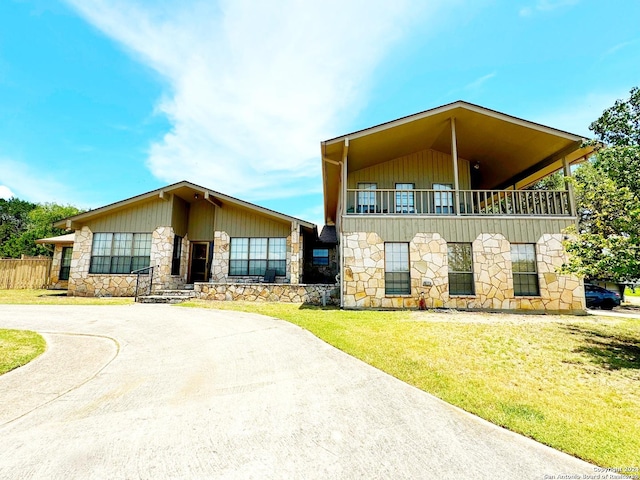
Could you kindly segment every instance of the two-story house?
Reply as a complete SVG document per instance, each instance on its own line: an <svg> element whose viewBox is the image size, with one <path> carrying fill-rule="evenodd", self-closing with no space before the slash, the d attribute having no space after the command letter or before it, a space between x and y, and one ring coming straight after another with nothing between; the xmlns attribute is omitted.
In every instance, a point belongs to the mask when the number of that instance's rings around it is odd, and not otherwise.
<svg viewBox="0 0 640 480"><path fill-rule="evenodd" d="M332 139L321 143L325 222L336 227L341 289L341 305L346 308L392 308L415 307L423 297L426 308L450 308L580 312L586 309L582 279L557 272L567 258L563 246L563 229L576 222L576 209L570 184L558 191L526 190L536 181L561 168L570 177L571 165L587 158L594 149L583 146L583 137L464 102L460 101Z"/></svg>

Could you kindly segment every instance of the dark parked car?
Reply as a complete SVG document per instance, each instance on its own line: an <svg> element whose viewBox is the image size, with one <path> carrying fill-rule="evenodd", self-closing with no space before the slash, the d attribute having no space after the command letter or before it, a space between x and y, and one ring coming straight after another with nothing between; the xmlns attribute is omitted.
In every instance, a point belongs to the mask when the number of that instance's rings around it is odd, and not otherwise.
<svg viewBox="0 0 640 480"><path fill-rule="evenodd" d="M595 285L589 284L585 284L585 291L587 308L595 308L599 307L606 310L610 310L620 305L621 301L620 295L617 293Z"/></svg>

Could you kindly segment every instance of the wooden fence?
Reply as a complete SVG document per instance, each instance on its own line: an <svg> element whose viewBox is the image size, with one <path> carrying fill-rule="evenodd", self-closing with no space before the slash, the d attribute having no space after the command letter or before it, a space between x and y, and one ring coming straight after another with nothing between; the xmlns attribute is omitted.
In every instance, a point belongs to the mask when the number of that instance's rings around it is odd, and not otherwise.
<svg viewBox="0 0 640 480"><path fill-rule="evenodd" d="M49 276L52 260L47 257L30 257L19 259L0 259L0 289L20 289L43 288L47 286L49 282Z"/></svg>

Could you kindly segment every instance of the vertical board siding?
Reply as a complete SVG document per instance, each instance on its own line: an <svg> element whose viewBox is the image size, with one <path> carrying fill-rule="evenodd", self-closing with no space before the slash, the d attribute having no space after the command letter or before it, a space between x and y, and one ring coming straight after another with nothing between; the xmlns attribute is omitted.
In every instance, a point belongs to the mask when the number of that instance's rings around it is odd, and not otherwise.
<svg viewBox="0 0 640 480"><path fill-rule="evenodd" d="M189 211L189 204L179 197L173 194L172 201L172 216L171 225L173 228L175 234L182 237L186 236L188 231Z"/></svg>
<svg viewBox="0 0 640 480"><path fill-rule="evenodd" d="M188 235L191 241L214 241L216 206L205 200L201 200L192 202L189 211Z"/></svg>
<svg viewBox="0 0 640 480"><path fill-rule="evenodd" d="M414 183L416 189L432 189L434 183L454 184L454 175L451 155L433 150L423 150L379 164L349 173L348 184L348 189L356 189L358 183L377 183L377 189L394 189L396 183ZM471 188L469 161L458 158L459 184L461 189L466 190Z"/></svg>
<svg viewBox="0 0 640 480"><path fill-rule="evenodd" d="M255 211L238 207L225 203L222 207L217 209L215 230L227 232L232 237L288 237L291 232L291 226L290 222L277 220L263 215Z"/></svg>
<svg viewBox="0 0 640 480"><path fill-rule="evenodd" d="M537 218L518 219L514 218L494 218L446 217L442 218L426 217L414 217L408 218L386 217L346 216L343 220L343 232L376 232L384 241L407 242L412 240L417 233L439 233L447 242L473 242L481 233L500 233L509 241L513 243L535 243L544 234L560 233L566 228L574 223L574 219L558 218L541 219Z"/></svg>
<svg viewBox="0 0 640 480"><path fill-rule="evenodd" d="M89 220L86 224L92 232L151 232L160 226L165 226L170 224L171 220L172 202L160 199L154 199L154 200L113 212L92 220Z"/></svg>
<svg viewBox="0 0 640 480"><path fill-rule="evenodd" d="M49 282L49 274L52 262L51 258L34 258L32 259L0 259L0 289L23 289L44 288Z"/></svg>

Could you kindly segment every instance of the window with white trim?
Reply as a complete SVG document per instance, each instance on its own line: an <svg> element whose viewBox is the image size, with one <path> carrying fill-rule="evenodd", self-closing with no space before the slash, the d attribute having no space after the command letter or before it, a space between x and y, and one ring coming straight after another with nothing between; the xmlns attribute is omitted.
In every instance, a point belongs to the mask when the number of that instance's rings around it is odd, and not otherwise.
<svg viewBox="0 0 640 480"><path fill-rule="evenodd" d="M286 238L232 238L230 248L229 276L264 276L267 270L275 270L277 276L286 276Z"/></svg>
<svg viewBox="0 0 640 480"><path fill-rule="evenodd" d="M414 183L395 183L395 209L396 213L415 213L415 206Z"/></svg>
<svg viewBox="0 0 640 480"><path fill-rule="evenodd" d="M454 213L454 209L453 192L452 193L453 186L450 184L433 184L434 198L435 214L447 214Z"/></svg>
<svg viewBox="0 0 640 480"><path fill-rule="evenodd" d="M358 183L357 186L358 190L357 201L357 213L376 213L376 195L377 183Z"/></svg>
<svg viewBox="0 0 640 480"><path fill-rule="evenodd" d="M150 266L150 256L152 235L149 233L94 233L93 237L92 250L89 273L96 274L128 274L135 270Z"/></svg>
<svg viewBox="0 0 640 480"><path fill-rule="evenodd" d="M385 244L385 295L409 295L411 292L409 264L409 243L389 242Z"/></svg>
<svg viewBox="0 0 640 480"><path fill-rule="evenodd" d="M511 250L512 270L513 274L514 296L540 296L537 268L535 244L511 244Z"/></svg>
<svg viewBox="0 0 640 480"><path fill-rule="evenodd" d="M472 243L447 243L448 257L449 294L453 295L474 295L474 289L472 251Z"/></svg>

